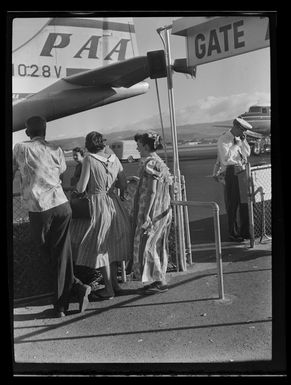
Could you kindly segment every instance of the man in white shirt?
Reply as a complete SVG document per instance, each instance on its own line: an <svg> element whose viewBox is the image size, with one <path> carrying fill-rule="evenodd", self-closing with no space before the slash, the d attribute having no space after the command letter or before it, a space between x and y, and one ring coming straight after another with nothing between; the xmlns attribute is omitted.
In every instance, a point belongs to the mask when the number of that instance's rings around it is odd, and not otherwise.
<svg viewBox="0 0 291 385"><path fill-rule="evenodd" d="M249 237L249 231L248 208L247 203L242 203L240 197L240 191L239 187L238 174L244 171L247 160L250 154L250 147L246 140L245 131L253 127L243 119L237 117L233 122L233 126L231 129L220 136L217 143L218 149L218 160L221 166L221 170L225 175L225 202L228 219L229 235L229 239L232 241L238 241L240 242ZM237 212L239 208L240 224L237 220Z"/></svg>
<svg viewBox="0 0 291 385"><path fill-rule="evenodd" d="M13 151L13 179L17 170L20 170L22 203L23 207L28 210L32 234L44 253L57 260L57 283L56 298L54 304L55 315L62 318L68 309L72 292L78 297L80 311L84 311L88 303L88 296L91 290L90 286L85 285L74 276L70 234L69 228L72 214L70 205L61 185L61 174L67 169L62 149L49 143L45 140L46 130L46 120L39 116L33 116L26 121L26 133L31 139L15 145Z"/></svg>

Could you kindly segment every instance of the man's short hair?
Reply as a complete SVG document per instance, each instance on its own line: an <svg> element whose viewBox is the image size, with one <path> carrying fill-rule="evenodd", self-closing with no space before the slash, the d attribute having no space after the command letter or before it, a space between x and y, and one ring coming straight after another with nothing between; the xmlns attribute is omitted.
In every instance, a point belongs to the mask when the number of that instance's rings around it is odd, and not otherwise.
<svg viewBox="0 0 291 385"><path fill-rule="evenodd" d="M32 116L26 120L25 125L27 127L26 131L27 135L31 137L38 136L45 136L46 130L46 120L44 117L40 116Z"/></svg>

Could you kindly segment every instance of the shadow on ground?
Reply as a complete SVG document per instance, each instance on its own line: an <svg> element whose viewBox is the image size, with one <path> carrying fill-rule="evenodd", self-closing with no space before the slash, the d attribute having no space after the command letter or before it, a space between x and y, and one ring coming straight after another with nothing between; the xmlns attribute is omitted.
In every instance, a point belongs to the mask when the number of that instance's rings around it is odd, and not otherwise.
<svg viewBox="0 0 291 385"><path fill-rule="evenodd" d="M250 248L245 245L240 246L236 246L225 249L222 248L222 261L225 262L233 262L233 263L237 262L253 260L266 256L270 256L270 250L259 250L255 248ZM206 263L216 262L216 254L215 247L213 247L213 250L201 250L192 252L192 259L193 263L203 263L208 262Z"/></svg>
<svg viewBox="0 0 291 385"><path fill-rule="evenodd" d="M191 243L193 244L210 243L215 241L214 224L213 217L209 217L199 220L190 222L190 229ZM228 229L227 218L226 214L219 216L220 221L220 225L221 241L224 242L228 241Z"/></svg>

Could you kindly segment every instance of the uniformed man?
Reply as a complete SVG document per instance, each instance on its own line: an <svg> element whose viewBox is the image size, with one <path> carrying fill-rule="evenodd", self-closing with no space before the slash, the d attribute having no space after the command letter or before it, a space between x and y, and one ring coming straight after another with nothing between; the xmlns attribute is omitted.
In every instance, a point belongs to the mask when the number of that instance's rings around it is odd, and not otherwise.
<svg viewBox="0 0 291 385"><path fill-rule="evenodd" d="M247 159L250 154L250 147L246 139L245 131L253 128L248 122L241 118L236 118L233 122L233 127L219 137L217 145L218 147L218 161L220 162L221 170L225 176L225 202L228 220L229 236L229 241L236 241L240 242L249 237L249 226L248 207L247 203L242 201L240 193L239 180L246 179L241 177L240 173L245 173ZM239 210L239 221L237 216ZM246 184L244 189L247 189Z"/></svg>

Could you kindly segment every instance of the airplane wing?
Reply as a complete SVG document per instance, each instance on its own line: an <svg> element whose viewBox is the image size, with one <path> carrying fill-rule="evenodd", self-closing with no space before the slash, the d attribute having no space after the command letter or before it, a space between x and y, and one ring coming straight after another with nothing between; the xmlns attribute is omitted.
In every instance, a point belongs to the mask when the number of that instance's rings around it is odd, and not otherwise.
<svg viewBox="0 0 291 385"><path fill-rule="evenodd" d="M13 39L12 50L13 56L12 71L13 107L13 131L24 130L25 120L32 115L42 115L49 121L74 114L145 93L150 86L142 80L149 78L166 77L164 52L162 50L149 52L144 56L138 56L135 28L133 18L124 17L94 18L89 17L55 18L25 18L13 19ZM172 67L174 71L195 75L192 69L187 68L186 59L177 59Z"/></svg>
<svg viewBox="0 0 291 385"><path fill-rule="evenodd" d="M14 104L13 109L13 131L18 131L24 129L25 120L29 117L36 114L44 116L49 121L101 106L145 93L148 89L149 85L142 81L147 78L150 74L147 57L142 56L132 58L103 67L78 73L61 79L35 94L30 95L26 98Z"/></svg>
<svg viewBox="0 0 291 385"><path fill-rule="evenodd" d="M118 62L104 67L78 73L67 77L63 79L69 83L76 85L85 86L106 87L104 86L115 87L125 87L127 88L149 77L148 61L146 55L129 59L122 62Z"/></svg>
<svg viewBox="0 0 291 385"><path fill-rule="evenodd" d="M15 103L13 107L13 131L18 131L24 129L25 120L34 115L42 115L49 121L91 109L121 100L145 93L149 87L148 83L142 81L147 78L165 77L166 73L162 71L155 75L155 68L152 64L148 55L131 58L102 67L81 72L63 78L43 89L37 93L29 95L28 97ZM179 72L189 71L184 65ZM179 69L174 65L173 70Z"/></svg>

